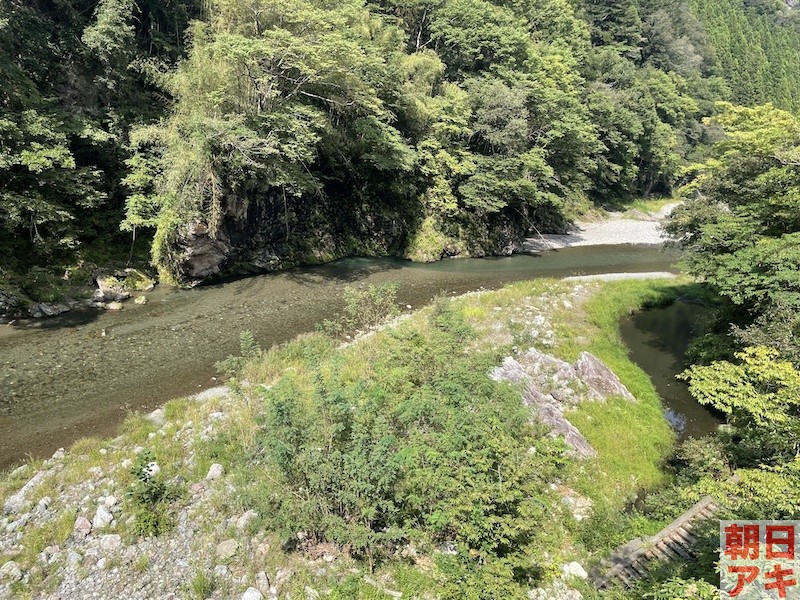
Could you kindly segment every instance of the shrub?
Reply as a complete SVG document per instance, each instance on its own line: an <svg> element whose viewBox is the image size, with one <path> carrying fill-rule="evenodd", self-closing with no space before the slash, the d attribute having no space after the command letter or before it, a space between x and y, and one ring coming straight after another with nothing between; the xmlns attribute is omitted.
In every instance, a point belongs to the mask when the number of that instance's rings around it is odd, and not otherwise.
<svg viewBox="0 0 800 600"><path fill-rule="evenodd" d="M128 501L132 507L135 519L133 529L134 535L149 536L158 535L170 529L172 525L172 520L170 512L171 503L180 496L180 490L175 486L165 483L161 474L153 453L147 449L138 454L134 465L131 470L135 480L127 494Z"/></svg>
<svg viewBox="0 0 800 600"><path fill-rule="evenodd" d="M344 337L355 332L364 331L379 325L387 319L398 315L400 311L397 305L397 294L398 286L394 283L384 283L379 285L370 285L365 289L360 289L350 286L345 288L343 294L345 305L343 313L338 319L324 321L319 327L326 334L336 337Z"/></svg>
<svg viewBox="0 0 800 600"><path fill-rule="evenodd" d="M561 470L563 445L531 429L517 389L487 378L492 359L465 354L464 343L474 334L450 304L439 300L426 324L403 326L386 334L377 351L366 359L369 375L353 381L352 367L344 377L345 354L323 359L311 352L306 358L306 378L298 372L287 373L264 395L266 406L261 443L274 487L259 511L291 540L302 538L309 543L327 541L346 546L354 556L368 559L371 566L409 541L454 549L455 555L441 554L442 570L457 589L460 582L467 582L479 590L516 590L501 597L510 598L522 593L517 583L539 575L531 560L531 547L545 534L549 502L545 484Z"/></svg>
<svg viewBox="0 0 800 600"><path fill-rule="evenodd" d="M240 331L240 356L230 355L224 359L215 363L215 369L220 373L233 377L240 373L245 364L258 358L262 355L262 349L255 339L253 333L248 330Z"/></svg>

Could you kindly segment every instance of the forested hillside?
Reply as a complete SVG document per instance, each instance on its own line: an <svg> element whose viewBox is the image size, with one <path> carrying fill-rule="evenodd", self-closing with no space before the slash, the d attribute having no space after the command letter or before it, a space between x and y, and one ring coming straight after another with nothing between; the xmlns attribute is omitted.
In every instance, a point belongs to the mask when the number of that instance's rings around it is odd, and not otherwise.
<svg viewBox="0 0 800 600"><path fill-rule="evenodd" d="M706 1L692 0L691 7L704 26L721 72L730 85L732 92L731 100L743 105L752 105L770 102L781 108L795 112L800 111L800 12L782 0L722 0Z"/></svg>
<svg viewBox="0 0 800 600"><path fill-rule="evenodd" d="M423 260L514 252L524 235L563 230L572 216L594 205L616 205L644 195L670 194L681 167L711 139L703 120L720 100L745 91L735 78L749 70L733 66L719 45L720 27L709 27L719 63L700 22L679 0L578 1L560 0L349 0L345 2L233 0L151 2L143 0L13 2L0 6L0 61L4 82L0 105L0 241L3 287L16 282L33 298L44 296L41 284L82 260L100 263L150 257L166 278L191 283L222 272L274 269L352 254L393 254ZM787 22L763 48L772 65L782 64L780 87L752 79L759 92L740 100L759 102L768 91L788 106L797 64L783 48L793 40L792 15L763 15ZM756 8L721 18L738 32ZM696 8L704 19L733 11L715 3Z"/></svg>

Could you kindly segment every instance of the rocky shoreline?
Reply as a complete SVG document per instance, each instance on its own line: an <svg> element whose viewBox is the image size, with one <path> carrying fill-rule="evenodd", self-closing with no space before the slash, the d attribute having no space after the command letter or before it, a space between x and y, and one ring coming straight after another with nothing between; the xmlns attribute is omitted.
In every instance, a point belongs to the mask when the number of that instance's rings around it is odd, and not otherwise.
<svg viewBox="0 0 800 600"><path fill-rule="evenodd" d="M138 269L128 268L113 270L94 268L89 282L85 285L76 284L71 287L72 291L70 295L75 296L88 295L89 297L77 299L67 297L60 301L27 303L22 299L21 295L7 290L0 290L0 323L8 323L18 319L29 318L37 319L56 316L80 308L112 310L123 310L122 302L131 298L136 294L134 302L138 304L147 303L147 297L142 293L152 291L157 284L157 280ZM68 274L63 277L68 280Z"/></svg>

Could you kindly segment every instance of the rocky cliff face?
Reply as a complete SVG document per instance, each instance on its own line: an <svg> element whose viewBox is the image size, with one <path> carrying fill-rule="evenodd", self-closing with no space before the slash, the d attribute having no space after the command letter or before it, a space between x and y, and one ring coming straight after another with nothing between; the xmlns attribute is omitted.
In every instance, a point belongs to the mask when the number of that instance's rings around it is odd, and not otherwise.
<svg viewBox="0 0 800 600"><path fill-rule="evenodd" d="M407 215L388 210L379 215L363 210L337 206L322 198L298 206L297 202L287 204L279 194L273 194L253 200L235 198L227 202L220 223L213 231L206 222L195 221L179 226L170 238L167 267L186 283L196 283L217 275L233 272L258 272L278 270L298 265L326 262L350 254L398 254L408 232Z"/></svg>
<svg viewBox="0 0 800 600"><path fill-rule="evenodd" d="M317 264L350 255L369 256L402 256L421 225L422 209L418 206L376 206L337 202L324 198L309 199L307 203L286 202L280 194L269 194L252 199L233 198L227 201L218 226L213 230L206 222L194 221L180 225L169 235L164 266L184 283L195 284L218 275L235 272L259 272L280 270L304 264ZM522 241L528 232L527 223L534 220L540 224L545 217L552 220L554 215L539 215L532 212L526 215L502 213L478 220L467 216L448 223L448 228L455 232L453 244L446 245L435 259L453 256L509 255L522 250ZM560 220L554 228L561 230L565 226Z"/></svg>

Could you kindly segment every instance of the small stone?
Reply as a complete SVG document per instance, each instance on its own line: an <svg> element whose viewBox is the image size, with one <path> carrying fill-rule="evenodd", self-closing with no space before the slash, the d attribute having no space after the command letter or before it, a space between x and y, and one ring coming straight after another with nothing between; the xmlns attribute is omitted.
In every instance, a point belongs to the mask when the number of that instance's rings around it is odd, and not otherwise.
<svg viewBox="0 0 800 600"><path fill-rule="evenodd" d="M52 456L53 461L54 460L60 460L64 458L65 456L65 449L63 448L58 448Z"/></svg>
<svg viewBox="0 0 800 600"><path fill-rule="evenodd" d="M80 564L82 560L82 555L71 549L67 551L67 564L74 567Z"/></svg>
<svg viewBox="0 0 800 600"><path fill-rule="evenodd" d="M21 580L23 576L18 564L13 561L7 561L0 569L0 581L6 581L15 582Z"/></svg>
<svg viewBox="0 0 800 600"><path fill-rule="evenodd" d="M233 557L237 553L238 549L238 542L233 539L229 539L224 541L217 545L216 550L216 555L219 559L223 560L227 560Z"/></svg>
<svg viewBox="0 0 800 600"><path fill-rule="evenodd" d="M134 303L138 305L143 305L147 304L148 301L146 296L142 295L140 296L139 296L134 299Z"/></svg>
<svg viewBox="0 0 800 600"><path fill-rule="evenodd" d="M125 459L120 463L120 467L126 470L130 470L133 465L133 461L130 459Z"/></svg>
<svg viewBox="0 0 800 600"><path fill-rule="evenodd" d="M262 558L266 557L269 553L270 549L270 544L267 542L262 542L256 547L255 554L257 558Z"/></svg>
<svg viewBox="0 0 800 600"><path fill-rule="evenodd" d="M76 520L73 529L74 534L79 538L83 538L87 537L90 533L92 529L92 524L87 518L83 516L79 516Z"/></svg>
<svg viewBox="0 0 800 600"><path fill-rule="evenodd" d="M107 310L114 311L119 311L123 309L123 306L121 302L114 301L106 304L105 307Z"/></svg>
<svg viewBox="0 0 800 600"><path fill-rule="evenodd" d="M268 577L265 571L261 571L256 574L256 586L262 594L269 594L270 590L270 582Z"/></svg>
<svg viewBox="0 0 800 600"><path fill-rule="evenodd" d="M106 448L102 448L99 450L99 454L103 456L107 455L108 451Z"/></svg>
<svg viewBox="0 0 800 600"><path fill-rule="evenodd" d="M242 596L242 600L263 600L264 596L257 588L249 587Z"/></svg>
<svg viewBox="0 0 800 600"><path fill-rule="evenodd" d="M213 463L210 467L205 480L215 480L221 477L224 473L224 469L222 465L217 463Z"/></svg>
<svg viewBox="0 0 800 600"><path fill-rule="evenodd" d="M226 578L229 576L230 572L229 568L225 565L216 565L213 571L214 578Z"/></svg>
<svg viewBox="0 0 800 600"><path fill-rule="evenodd" d="M107 565L107 560L104 556L98 560L96 565L99 570L105 570L105 569Z"/></svg>
<svg viewBox="0 0 800 600"><path fill-rule="evenodd" d="M569 563L562 565L562 572L565 577L576 577L582 579L588 579L588 574L581 564L575 561Z"/></svg>
<svg viewBox="0 0 800 600"><path fill-rule="evenodd" d="M113 516L108 509L104 505L100 505L97 510L93 519L92 524L93 529L100 529L109 526L114 520Z"/></svg>
<svg viewBox="0 0 800 600"><path fill-rule="evenodd" d="M101 535L99 539L99 544L100 548L106 552L112 552L118 549L122 546L122 543L120 535L114 534Z"/></svg>
<svg viewBox="0 0 800 600"><path fill-rule="evenodd" d="M106 497L103 503L109 509L117 505L118 501L116 497L112 495Z"/></svg>
<svg viewBox="0 0 800 600"><path fill-rule="evenodd" d="M48 496L41 498L37 504L37 508L36 510L39 515L41 515L45 513L52 503L52 498Z"/></svg>
<svg viewBox="0 0 800 600"><path fill-rule="evenodd" d="M289 581L293 574L293 570L286 568L282 568L277 571L275 578L275 585L280 586L284 584Z"/></svg>
<svg viewBox="0 0 800 600"><path fill-rule="evenodd" d="M237 519L236 524L236 528L239 530L244 530L257 515L256 511L248 510Z"/></svg>

